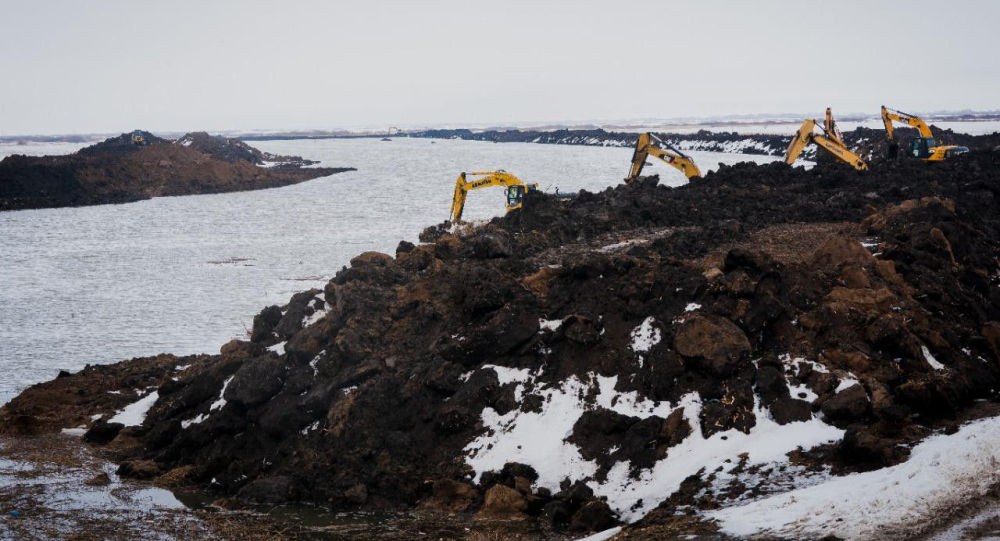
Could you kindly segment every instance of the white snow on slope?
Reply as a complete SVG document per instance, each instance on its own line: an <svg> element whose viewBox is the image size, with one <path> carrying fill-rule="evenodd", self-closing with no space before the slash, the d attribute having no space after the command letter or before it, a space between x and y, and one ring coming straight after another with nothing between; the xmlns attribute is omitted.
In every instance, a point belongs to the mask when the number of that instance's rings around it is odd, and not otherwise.
<svg viewBox="0 0 1000 541"><path fill-rule="evenodd" d="M219 393L219 397L210 405L208 413L201 413L193 418L181 421L182 428L185 429L194 424L199 424L208 418L212 411L218 410L225 406L227 402L224 397L224 394L228 386L234 377L235 376L231 376L225 380Z"/></svg>
<svg viewBox="0 0 1000 541"><path fill-rule="evenodd" d="M944 370L946 367L935 358L931 353L927 347L922 345L921 348L923 354L926 361L933 369L938 370Z"/></svg>
<svg viewBox="0 0 1000 541"><path fill-rule="evenodd" d="M142 424L149 409L158 400L158 391L153 391L144 397L120 410L115 416L108 420L109 423L120 423L126 426L137 426Z"/></svg>
<svg viewBox="0 0 1000 541"><path fill-rule="evenodd" d="M266 348L267 350L275 353L280 356L285 354L285 346L288 341L284 341L273 345Z"/></svg>
<svg viewBox="0 0 1000 541"><path fill-rule="evenodd" d="M585 382L573 375L556 385L533 389L532 393L543 398L540 412L511 411L503 415L488 407L482 411L481 418L487 432L466 445L466 463L472 467L477 483L483 472L500 470L508 462L524 463L533 467L540 476L535 485L557 491L562 479L587 481L597 496L607 496L609 506L629 522L637 520L677 490L684 479L702 468L711 471L719 467L733 468L738 462L737 456L747 451L749 465L786 461L786 453L800 447L805 448L840 439L844 432L813 417L810 421L777 425L761 407L754 408L758 424L747 434L734 430L717 433L706 439L701 436L700 422L701 400L697 393L686 394L677 404L655 401L640 397L636 391L625 393L615 391L616 377L604 377L589 373ZM637 480L629 477L630 463L618 461L602 484L592 480L597 471L597 463L583 458L578 447L567 441L576 422L585 411L598 407L611 409L624 415L645 418L654 415L665 417L680 407L684 407L684 416L692 428L692 435L668 451L668 455L651 469L641 471ZM502 383L518 383L516 394L520 401L526 384L537 376L527 370L488 366L496 371ZM588 404L586 397L596 390L594 402Z"/></svg>
<svg viewBox="0 0 1000 541"><path fill-rule="evenodd" d="M822 484L795 490L744 505L708 512L706 516L718 520L724 532L738 536L769 535L799 538L832 535L847 539L879 539L908 537L926 527L940 513L961 505L984 494L1000 480L1000 416L970 422L954 434L931 436L913 448L908 461L893 467L834 478Z"/></svg>
<svg viewBox="0 0 1000 541"><path fill-rule="evenodd" d="M562 324L562 319L545 320L547 319L539 319L539 333L546 331L554 332L560 328Z"/></svg>
<svg viewBox="0 0 1000 541"><path fill-rule="evenodd" d="M629 477L629 463L619 462L610 471L606 482L599 484L592 481L588 484L596 494L607 497L609 505L627 522L638 520L677 490L684 479L704 468L708 473L722 466L726 472L736 466L740 453L747 453L747 465L785 462L787 453L799 448L808 449L821 444L840 440L844 432L814 417L808 421L780 425L773 421L767 411L755 403L756 424L747 434L735 429L716 433L706 439L702 435L700 422L701 400L696 393L683 396L679 405L684 407L684 416L692 428L692 434L668 451L667 457L659 461L650 469L641 471L637 479Z"/></svg>
<svg viewBox="0 0 1000 541"><path fill-rule="evenodd" d="M639 367L643 367L644 357L641 353L645 353L649 351L657 344L661 341L661 330L655 325L656 319L650 316L643 320L641 324L632 330L630 334L631 340L631 348L634 352L639 353L638 358Z"/></svg>
<svg viewBox="0 0 1000 541"><path fill-rule="evenodd" d="M317 309L310 315L304 316L302 322L302 327L304 328L309 326L315 323L320 319L325 316L328 310L329 305L325 303L325 294L321 300L324 300L324 309ZM322 297L317 297L315 298L319 299Z"/></svg>

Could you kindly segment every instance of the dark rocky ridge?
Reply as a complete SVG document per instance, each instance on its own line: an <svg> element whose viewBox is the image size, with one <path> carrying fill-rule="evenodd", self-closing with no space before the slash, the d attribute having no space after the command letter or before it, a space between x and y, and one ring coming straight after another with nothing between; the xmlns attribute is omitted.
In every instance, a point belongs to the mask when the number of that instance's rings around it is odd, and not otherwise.
<svg viewBox="0 0 1000 541"><path fill-rule="evenodd" d="M547 131L527 130L494 130L474 131L467 129L435 129L408 133L412 137L459 139L492 142L521 142L599 146L634 147L638 134L629 132L613 132L600 129L583 130L579 129L564 129ZM757 134L741 134L734 132L700 130L696 133L684 134L657 132L657 136L683 151L693 150L723 152L733 152L756 155L783 156L798 126L789 126L787 135ZM846 144L868 161L882 161L886 155L885 131L859 127L843 134ZM942 129L932 125L932 131L940 143L962 145L977 149L991 149L1000 144L1000 134L985 136L974 136ZM903 147L918 133L914 128L896 127L896 137ZM803 153L804 158L811 159L815 158L816 148L810 145Z"/></svg>
<svg viewBox="0 0 1000 541"><path fill-rule="evenodd" d="M704 402L697 428L678 416L635 418L593 405L576 423L568 440L598 464L598 479L619 459L640 470L663 458L684 438L753 427L755 398L781 424L804 420L819 412L847 432L841 443L811 452L806 459L842 472L877 468L906 459L909 446L935 428L962 417L976 398L994 401L1000 370L1000 178L992 152L977 152L937 165L907 161L861 173L839 168L793 169L782 164L725 166L696 183L674 189L658 186L656 177L563 201L531 192L522 210L471 230L428 229L428 245L401 243L396 255L362 253L321 290L297 293L285 307L268 307L255 318L251 340L230 342L216 355L180 359L166 356L95 367L33 387L0 410L0 430L12 434L88 424L93 413L108 414L137 398L135 388L156 389L160 396L142 426L124 429L111 441L126 474L184 482L256 502L308 501L340 509L421 508L486 516L543 515L559 527L592 531L614 523L614 513L587 485L566 483L555 491L533 485L540 472L512 462L472 483L463 448L484 432L482 412L536 411L545 406L538 393L571 377L618 376L616 390L671 403L694 391ZM654 531L701 531L704 527L676 511L714 505L735 494L710 492L694 501L701 482L695 477L638 525ZM629 333L650 317L663 336L638 366ZM486 364L543 371L519 394ZM790 392L791 383L804 385L818 396L812 402ZM91 440L103 441L115 428L96 423ZM936 371L924 358L925 346L946 369ZM562 321L556 330L540 328L540 319ZM835 389L850 377L858 382L839 394ZM791 358L816 360L826 371Z"/></svg>
<svg viewBox="0 0 1000 541"><path fill-rule="evenodd" d="M147 144L133 145L131 132L111 138L66 156L34 156L12 155L0 161L0 210L10 210L129 202L160 196L217 193L277 187L354 169L350 168L306 168L314 162L297 157L275 156L262 152L236 140L213 137L202 132L188 134L177 141L165 140L147 132L139 132ZM258 167L266 162L278 162L275 167Z"/></svg>

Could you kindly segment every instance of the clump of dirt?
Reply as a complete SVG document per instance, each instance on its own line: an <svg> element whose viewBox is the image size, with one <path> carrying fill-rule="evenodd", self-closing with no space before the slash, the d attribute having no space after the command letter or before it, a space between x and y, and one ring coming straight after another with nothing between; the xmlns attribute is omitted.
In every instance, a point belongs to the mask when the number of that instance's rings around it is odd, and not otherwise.
<svg viewBox="0 0 1000 541"><path fill-rule="evenodd" d="M749 433L758 423L819 423L844 436L811 454L798 454L803 468L855 472L905 461L908 447L932 430L961 418L978 399L994 400L1000 372L1000 177L988 151L939 164L908 162L868 171L744 164L721 168L695 183L671 190L652 177L566 200L529 192L523 209L475 228L431 227L424 245L401 244L395 256L372 252L358 255L321 290L304 291L256 316L250 341L230 341L218 354L194 359L184 371L167 371L170 361L134 360L112 368L98 367L33 387L0 409L0 427L17 433L37 418L44 427L72 426L85 416L112 413L122 402L95 389L126 388L125 378L139 378L159 394L142 424L112 438L124 472L187 483L250 503L308 502L336 509L423 509L465 517L544 517L554 528L592 532L651 510L643 531L714 535L694 512L769 489L766 484L713 486L713 471L692 471L677 490L658 500L623 504L605 490L613 476L633 484L683 442ZM536 455L527 451L554 432L554 447ZM545 429L531 433L531 422L547 418ZM488 461L501 448L509 455Z"/></svg>
<svg viewBox="0 0 1000 541"><path fill-rule="evenodd" d="M239 141L214 138L205 134L189 134L178 143L159 138L147 132L139 132L142 136L142 144L133 143L132 133L121 134L67 156L34 156L12 155L0 162L0 210L72 206L127 202L161 196L215 193L250 190L282 186L354 169L303 167L314 163L297 157L275 156L263 153ZM266 162L277 165L270 167L258 167Z"/></svg>

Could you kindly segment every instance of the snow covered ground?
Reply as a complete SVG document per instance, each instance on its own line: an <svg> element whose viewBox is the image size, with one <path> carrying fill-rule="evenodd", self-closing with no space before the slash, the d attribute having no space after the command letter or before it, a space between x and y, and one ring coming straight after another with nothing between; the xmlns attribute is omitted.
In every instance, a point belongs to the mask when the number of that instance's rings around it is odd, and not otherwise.
<svg viewBox="0 0 1000 541"><path fill-rule="evenodd" d="M515 397L519 400L529 393L543 397L541 412L510 411L502 416L490 407L482 411L482 421L489 431L468 444L466 461L475 471L476 479L486 471L499 471L508 461L531 465L539 474L537 485L557 492L562 480L585 481L597 495L607 497L609 506L625 520L631 522L639 519L678 489L685 478L700 471L729 470L737 466L739 455L746 453L748 465L786 462L787 452L839 440L844 432L814 417L808 421L779 425L771 419L768 412L759 406L755 408L756 424L748 434L732 429L703 438L700 424L701 398L695 393L686 394L677 404L647 400L634 392L622 393L615 390L617 378L589 374L585 381L573 376L556 385L535 385L538 373L523 369L485 366L496 371L501 385L516 383ZM647 418L653 415L665 418L680 407L693 432L679 444L670 448L666 457L634 477L629 462L616 462L603 482L593 479L598 469L596 462L584 458L577 446L568 441L574 426L587 409L604 408L627 416ZM586 399L587 395L595 395L593 402Z"/></svg>
<svg viewBox="0 0 1000 541"><path fill-rule="evenodd" d="M904 538L919 532L933 524L935 520L979 497L1000 481L1000 416L970 422L951 435L933 435L914 447L909 460L899 465L874 471L830 478L823 483L793 490L749 503L706 513L708 517L718 520L723 531L736 536L778 536L792 538L817 537L833 535L846 539L866 540Z"/></svg>

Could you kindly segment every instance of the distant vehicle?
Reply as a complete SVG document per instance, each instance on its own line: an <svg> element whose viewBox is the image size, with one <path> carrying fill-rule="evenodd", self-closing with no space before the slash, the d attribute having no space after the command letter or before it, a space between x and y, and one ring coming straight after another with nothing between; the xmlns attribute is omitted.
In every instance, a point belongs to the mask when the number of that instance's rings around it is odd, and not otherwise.
<svg viewBox="0 0 1000 541"><path fill-rule="evenodd" d="M898 147L894 139L893 126L893 121L905 123L912 127L916 127L920 136L915 138L910 143L910 156L927 161L942 161L955 156L969 152L968 147L953 145L938 145L928 125L919 117L887 108L883 105L881 109L881 115L890 145L890 157L895 157L895 151Z"/></svg>
<svg viewBox="0 0 1000 541"><path fill-rule="evenodd" d="M135 130L131 135L131 141L134 145L141 146L145 146L147 143L140 130Z"/></svg>

